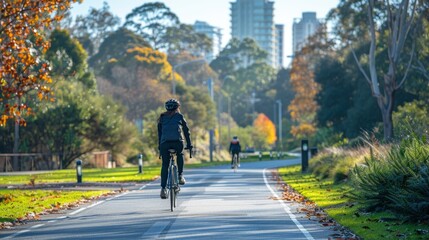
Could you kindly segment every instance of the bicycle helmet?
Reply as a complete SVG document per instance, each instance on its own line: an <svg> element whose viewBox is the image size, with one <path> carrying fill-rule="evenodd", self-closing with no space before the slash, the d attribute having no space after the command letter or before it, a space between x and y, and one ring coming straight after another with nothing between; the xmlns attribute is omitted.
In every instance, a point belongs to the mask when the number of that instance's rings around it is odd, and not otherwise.
<svg viewBox="0 0 429 240"><path fill-rule="evenodd" d="M180 106L180 102L178 100L174 99L169 99L169 100L165 102L165 107L167 111L171 111L175 110Z"/></svg>

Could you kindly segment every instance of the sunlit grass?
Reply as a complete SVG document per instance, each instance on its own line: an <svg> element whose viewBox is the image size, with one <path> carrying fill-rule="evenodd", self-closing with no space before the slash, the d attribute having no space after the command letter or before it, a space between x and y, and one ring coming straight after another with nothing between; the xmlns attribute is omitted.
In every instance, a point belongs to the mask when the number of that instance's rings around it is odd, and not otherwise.
<svg viewBox="0 0 429 240"><path fill-rule="evenodd" d="M83 169L83 175L82 173L83 182L138 182L151 181L160 175L160 167L143 167L143 174L138 174L138 167L105 169ZM32 178L36 184L41 183L62 183L75 182L77 181L76 174L76 170L72 169L68 169L66 170L58 170L47 173L24 175L0 176L0 184L28 184Z"/></svg>
<svg viewBox="0 0 429 240"><path fill-rule="evenodd" d="M347 183L335 184L331 181L320 181L311 174L301 174L301 166L293 166L279 169L279 172L285 182L306 197L314 202L325 210L329 216L336 220L340 224L350 229L364 239L380 239L384 238L397 239L429 239L429 234L421 235L419 233L429 230L429 226L424 224L416 224L404 223L401 221L383 221L397 217L389 212L373 213L363 213L359 210L360 206L350 200L346 195L348 191L354 191Z"/></svg>
<svg viewBox="0 0 429 240"><path fill-rule="evenodd" d="M58 208L65 204L75 203L80 200L102 195L103 193L107 193L109 191L63 191L41 190L10 190L0 189L0 222L12 222L17 219L25 217L29 213L38 214L45 210L49 209Z"/></svg>

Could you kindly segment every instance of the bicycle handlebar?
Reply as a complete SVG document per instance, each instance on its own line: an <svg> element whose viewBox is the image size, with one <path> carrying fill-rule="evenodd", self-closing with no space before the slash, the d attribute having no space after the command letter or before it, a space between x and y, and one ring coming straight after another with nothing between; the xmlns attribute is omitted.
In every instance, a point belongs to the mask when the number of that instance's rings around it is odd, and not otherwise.
<svg viewBox="0 0 429 240"><path fill-rule="evenodd" d="M186 147L183 149L188 150L189 150L190 158L192 158L192 148L186 148Z"/></svg>

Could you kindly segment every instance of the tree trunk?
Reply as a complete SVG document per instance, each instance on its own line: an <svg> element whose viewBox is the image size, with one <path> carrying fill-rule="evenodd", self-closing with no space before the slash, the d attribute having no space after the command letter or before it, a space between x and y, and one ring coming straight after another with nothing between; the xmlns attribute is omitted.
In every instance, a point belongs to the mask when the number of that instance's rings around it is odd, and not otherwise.
<svg viewBox="0 0 429 240"><path fill-rule="evenodd" d="M384 77L385 83L385 87L384 96L379 97L377 98L377 102L381 112L383 121L384 133L384 139L387 143L388 142L392 141L394 137L393 124L392 118L393 108L395 98L395 94L396 90L395 86L392 84L396 82L396 81L392 75L385 75Z"/></svg>
<svg viewBox="0 0 429 240"><path fill-rule="evenodd" d="M13 153L15 154L19 153L19 146L20 140L19 133L20 121L20 117L18 116L15 122L14 131L14 142ZM13 162L12 166L14 171L16 171L20 170L20 164L18 155L13 157ZM18 106L20 106L21 102L21 100L22 99L18 98L17 99Z"/></svg>

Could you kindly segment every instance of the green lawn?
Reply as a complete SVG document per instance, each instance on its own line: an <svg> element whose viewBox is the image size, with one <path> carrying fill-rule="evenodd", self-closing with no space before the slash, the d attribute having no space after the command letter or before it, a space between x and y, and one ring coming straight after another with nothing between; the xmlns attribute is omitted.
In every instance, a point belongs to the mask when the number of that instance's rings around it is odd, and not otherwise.
<svg viewBox="0 0 429 240"><path fill-rule="evenodd" d="M54 211L66 206L73 206L68 204L75 204L83 199L89 199L106 193L109 191L63 191L41 190L12 190L0 189L0 222L12 222L18 219L24 218L29 213L35 214L35 218L38 219L37 214L47 210Z"/></svg>
<svg viewBox="0 0 429 240"><path fill-rule="evenodd" d="M397 217L387 212L377 213L364 213L360 212L357 203L352 202L344 195L348 192L354 190L346 184L334 184L329 181L320 181L310 174L301 174L301 166L293 166L279 169L279 173L282 177L284 181L307 198L315 202L318 206L323 208L327 214L343 226L347 227L364 239L381 239L385 238L394 239L429 239L429 234L421 235L429 229L428 225L413 223L403 223L400 221L384 221L382 220Z"/></svg>
<svg viewBox="0 0 429 240"><path fill-rule="evenodd" d="M160 167L143 167L144 173L139 175L137 166L132 168L124 168L102 169L83 169L83 182L140 182L154 180L160 173ZM76 182L76 170L72 169L66 170L59 170L48 173L25 175L0 176L0 184L29 184L32 179L34 179L35 184L42 183L59 183Z"/></svg>

